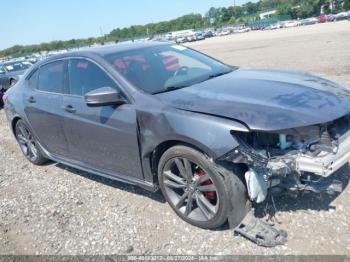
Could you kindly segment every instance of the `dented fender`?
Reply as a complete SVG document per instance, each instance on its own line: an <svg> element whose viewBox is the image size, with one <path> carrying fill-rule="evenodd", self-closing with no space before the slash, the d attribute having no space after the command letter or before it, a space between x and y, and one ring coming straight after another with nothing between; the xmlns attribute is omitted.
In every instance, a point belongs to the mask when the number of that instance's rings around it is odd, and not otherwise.
<svg viewBox="0 0 350 262"><path fill-rule="evenodd" d="M210 157L215 159L238 146L237 140L231 135L230 131L234 129L247 130L244 126L236 122L205 115L189 113L184 111L178 110L178 112L170 111L161 112L156 115L143 112L138 114L138 120L140 128L140 135L142 139L142 156L153 150L156 146L164 142L174 140L192 144L200 149Z"/></svg>
<svg viewBox="0 0 350 262"><path fill-rule="evenodd" d="M231 131L235 130L243 132L248 132L247 127L240 123L233 120L199 113L195 113L173 108L170 110L165 107L159 109L159 105L148 106L147 112L142 106L143 110L137 110L137 116L140 151L140 157L142 161L146 180L153 179L153 174L151 174L150 161L149 157L156 148L163 143L174 141L190 144L203 152L213 159L217 159L239 145L237 140L231 135Z"/></svg>

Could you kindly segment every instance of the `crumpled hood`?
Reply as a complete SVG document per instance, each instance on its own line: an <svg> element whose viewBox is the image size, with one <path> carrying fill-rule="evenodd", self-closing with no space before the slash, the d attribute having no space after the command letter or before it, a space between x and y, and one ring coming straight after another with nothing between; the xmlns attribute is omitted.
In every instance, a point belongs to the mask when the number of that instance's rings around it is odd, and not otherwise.
<svg viewBox="0 0 350 262"><path fill-rule="evenodd" d="M251 130L279 130L329 122L350 113L350 92L335 83L325 79L313 76L309 74L274 70L237 69L231 73L182 89L157 95L163 102L179 109L214 115L244 122Z"/></svg>

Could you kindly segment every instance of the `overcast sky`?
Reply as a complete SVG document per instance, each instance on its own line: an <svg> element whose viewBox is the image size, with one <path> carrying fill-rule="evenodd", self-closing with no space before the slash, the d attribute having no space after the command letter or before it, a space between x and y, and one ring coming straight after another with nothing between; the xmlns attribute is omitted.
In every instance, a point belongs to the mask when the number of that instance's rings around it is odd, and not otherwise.
<svg viewBox="0 0 350 262"><path fill-rule="evenodd" d="M118 27L126 27L132 25L169 20L192 12L197 13L205 14L211 6L220 7L229 6L234 4L234 0L120 0L60 0L56 1L46 0L1 0L1 9L0 16L2 22L0 28L0 50L18 44L37 44L43 42L48 42L54 40L68 40L74 38L84 38L92 36L101 36L101 30L104 35ZM239 5L249 1L241 0L236 0L236 4Z"/></svg>

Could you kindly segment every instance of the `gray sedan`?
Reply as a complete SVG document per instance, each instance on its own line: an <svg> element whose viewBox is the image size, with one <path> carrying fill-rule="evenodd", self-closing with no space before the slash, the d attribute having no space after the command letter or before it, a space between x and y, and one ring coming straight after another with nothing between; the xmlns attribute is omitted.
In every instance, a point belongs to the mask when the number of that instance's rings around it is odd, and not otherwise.
<svg viewBox="0 0 350 262"><path fill-rule="evenodd" d="M350 93L334 82L308 74L276 70L246 69L230 66L191 49L171 43L157 42L123 44L69 53L52 57L33 66L18 83L5 94L5 110L13 133L26 158L34 164L41 165L49 159L102 176L140 186L148 190L156 191L160 188L166 200L180 217L193 225L204 228L217 228L228 220L232 226L237 226L245 216L252 202L259 203L264 202L270 192L276 195L284 193L309 190L319 192L332 190L324 182L324 178L331 175L350 160Z"/></svg>

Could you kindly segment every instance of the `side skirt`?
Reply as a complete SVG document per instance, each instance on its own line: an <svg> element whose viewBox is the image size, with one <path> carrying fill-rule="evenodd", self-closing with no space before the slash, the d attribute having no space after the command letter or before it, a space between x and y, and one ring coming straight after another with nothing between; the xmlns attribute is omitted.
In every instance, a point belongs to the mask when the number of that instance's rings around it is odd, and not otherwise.
<svg viewBox="0 0 350 262"><path fill-rule="evenodd" d="M121 174L116 172L112 173L108 173L104 171L99 170L85 164L77 161L73 161L59 156L54 155L50 153L46 150L39 144L40 147L45 156L55 162L63 164L79 170L81 170L98 176L105 177L109 179L118 181L123 182L129 184L138 186L149 191L156 192L159 188L154 184L150 182Z"/></svg>

